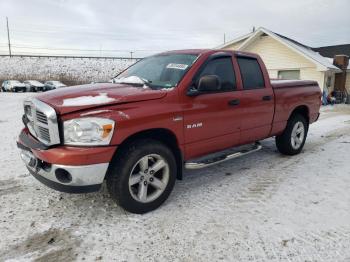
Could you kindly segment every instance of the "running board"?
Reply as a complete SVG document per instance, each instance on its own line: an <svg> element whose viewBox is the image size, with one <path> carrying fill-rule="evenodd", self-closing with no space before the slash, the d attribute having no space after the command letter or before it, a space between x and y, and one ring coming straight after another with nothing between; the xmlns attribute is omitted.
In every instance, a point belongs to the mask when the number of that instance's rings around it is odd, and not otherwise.
<svg viewBox="0 0 350 262"><path fill-rule="evenodd" d="M211 154L200 158L191 160L187 162L185 162L185 168L188 169L199 169L207 167L221 163L229 160L243 156L260 150L262 147L260 143L256 141L256 143L251 145L247 145L230 149L216 153Z"/></svg>

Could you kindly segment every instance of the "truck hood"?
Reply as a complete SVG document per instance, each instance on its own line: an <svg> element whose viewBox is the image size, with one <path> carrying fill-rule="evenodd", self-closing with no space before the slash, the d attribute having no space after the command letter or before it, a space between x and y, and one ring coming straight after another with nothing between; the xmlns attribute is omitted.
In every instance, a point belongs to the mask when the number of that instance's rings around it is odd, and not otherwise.
<svg viewBox="0 0 350 262"><path fill-rule="evenodd" d="M103 84L94 84L75 86L49 91L38 96L36 98L46 103L55 108L60 114L64 114L86 109L103 106L104 105L113 105L117 104L135 102L149 100L159 99L166 96L167 92L163 90L153 90L147 87L141 87L122 84L116 84L107 83Z"/></svg>

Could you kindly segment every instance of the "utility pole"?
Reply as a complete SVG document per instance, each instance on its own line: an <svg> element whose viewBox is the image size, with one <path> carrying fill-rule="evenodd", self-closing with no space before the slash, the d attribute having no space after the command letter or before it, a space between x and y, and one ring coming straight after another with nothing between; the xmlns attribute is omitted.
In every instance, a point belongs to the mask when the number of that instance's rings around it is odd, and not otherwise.
<svg viewBox="0 0 350 262"><path fill-rule="evenodd" d="M133 59L133 53L135 52L131 51L130 52L130 58Z"/></svg>
<svg viewBox="0 0 350 262"><path fill-rule="evenodd" d="M226 33L224 33L224 45L226 42Z"/></svg>
<svg viewBox="0 0 350 262"><path fill-rule="evenodd" d="M9 30L8 17L6 17L7 25L7 30L8 40L9 54L11 58L12 55L11 50L10 35Z"/></svg>

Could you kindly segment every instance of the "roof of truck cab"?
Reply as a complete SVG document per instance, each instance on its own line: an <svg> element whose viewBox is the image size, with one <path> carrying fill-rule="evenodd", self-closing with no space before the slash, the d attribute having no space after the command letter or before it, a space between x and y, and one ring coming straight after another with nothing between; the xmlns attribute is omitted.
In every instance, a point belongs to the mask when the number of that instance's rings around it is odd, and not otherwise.
<svg viewBox="0 0 350 262"><path fill-rule="evenodd" d="M251 56L257 56L257 54L249 52L242 51L238 51L219 49L184 49L182 50L173 50L160 53L160 55L165 54L189 54L198 55L207 54L222 53L229 52L235 54L241 54Z"/></svg>

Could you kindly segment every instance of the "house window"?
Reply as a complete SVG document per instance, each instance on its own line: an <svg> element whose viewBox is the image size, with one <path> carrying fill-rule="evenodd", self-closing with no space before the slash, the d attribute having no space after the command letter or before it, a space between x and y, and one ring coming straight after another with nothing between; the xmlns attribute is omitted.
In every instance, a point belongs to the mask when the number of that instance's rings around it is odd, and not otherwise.
<svg viewBox="0 0 350 262"><path fill-rule="evenodd" d="M300 70L281 70L279 71L278 72L278 79L287 80L301 79L300 78Z"/></svg>

